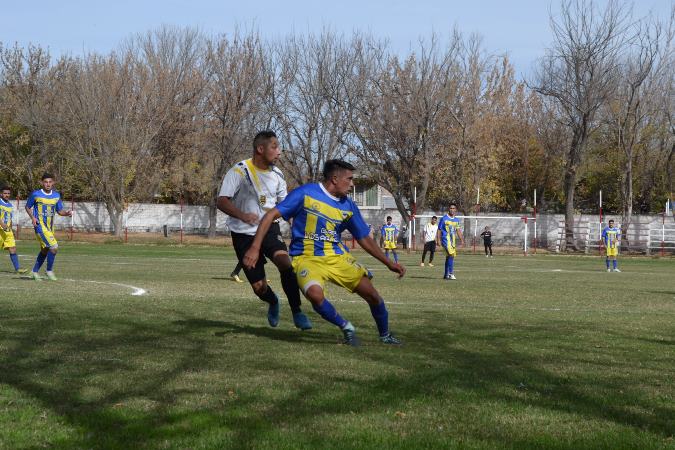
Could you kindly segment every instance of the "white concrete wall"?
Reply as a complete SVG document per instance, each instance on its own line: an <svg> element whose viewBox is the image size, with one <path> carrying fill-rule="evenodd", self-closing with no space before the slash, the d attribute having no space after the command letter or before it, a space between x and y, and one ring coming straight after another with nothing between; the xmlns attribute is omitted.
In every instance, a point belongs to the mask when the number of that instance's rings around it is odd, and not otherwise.
<svg viewBox="0 0 675 450"><path fill-rule="evenodd" d="M125 222L130 232L161 232L164 225L168 226L170 231L178 231L181 225L181 205L135 203L130 205L125 215ZM112 224L104 204L93 202L75 202L73 224L75 230L108 232L112 230ZM487 225L491 227L496 245L522 245L524 222L520 220L478 220L478 233ZM560 234L560 225L564 219L563 214L539 214L537 220L537 239L540 246L554 250ZM650 229L661 230L662 216L657 215L635 216L628 235L633 247L646 244ZM204 233L208 230L209 222L208 206L183 205L183 228L186 233ZM363 218L377 231L388 215L392 216L393 222L402 228L408 224L403 224L400 213L395 209L362 209ZM595 215L580 215L575 218L575 237L581 241L586 240L589 224L592 228L591 239L596 240L599 229L599 217ZM25 210L23 200L15 211L14 222L24 228L32 226ZM217 232L228 233L225 214L217 212ZM473 236L474 219L466 219L464 223L464 231L468 243ZM66 217L56 217L56 229L68 229L71 225L71 219ZM499 216L519 216L522 214L504 213L486 213L480 215ZM671 217L666 220L671 233L675 233L675 220ZM530 221L528 225L530 240L534 238L534 224ZM607 215L604 220L614 219L619 226L621 220L620 216ZM425 211L422 215L433 215L442 216L441 212ZM418 224L418 240L421 226L429 219L419 219ZM287 224L282 222L284 232L288 232ZM68 201L65 206L70 209L72 204ZM657 234L652 231L652 239Z"/></svg>

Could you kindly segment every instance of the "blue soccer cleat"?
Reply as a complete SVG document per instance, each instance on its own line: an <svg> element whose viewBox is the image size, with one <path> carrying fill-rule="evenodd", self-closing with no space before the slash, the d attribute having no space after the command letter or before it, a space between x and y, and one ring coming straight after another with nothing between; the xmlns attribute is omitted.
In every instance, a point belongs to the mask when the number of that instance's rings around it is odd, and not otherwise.
<svg viewBox="0 0 675 450"><path fill-rule="evenodd" d="M269 305L267 314L268 322L271 327L277 327L279 323L280 311L280 303L277 297L277 302Z"/></svg>
<svg viewBox="0 0 675 450"><path fill-rule="evenodd" d="M296 328L303 330L307 330L312 329L312 324L308 317L302 312L293 313L293 321Z"/></svg>

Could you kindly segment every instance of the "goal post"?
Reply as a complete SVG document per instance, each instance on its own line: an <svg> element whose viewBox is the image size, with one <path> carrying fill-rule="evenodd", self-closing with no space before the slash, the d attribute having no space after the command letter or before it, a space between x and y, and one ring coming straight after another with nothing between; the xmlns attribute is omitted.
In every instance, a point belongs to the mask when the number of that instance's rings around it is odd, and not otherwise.
<svg viewBox="0 0 675 450"><path fill-rule="evenodd" d="M498 252L504 254L515 254L520 253L526 256L531 250L530 241L534 238L532 225L536 224L536 218L531 216L502 216L480 215L457 215L456 217L462 220L461 228L465 241L465 247L471 247L473 253L481 253L483 249L483 243L480 235L487 225L492 233L493 248ZM418 232L412 237L421 250L424 245L424 228L434 215L416 215L414 220L415 224L411 227ZM436 215L439 221L443 214Z"/></svg>

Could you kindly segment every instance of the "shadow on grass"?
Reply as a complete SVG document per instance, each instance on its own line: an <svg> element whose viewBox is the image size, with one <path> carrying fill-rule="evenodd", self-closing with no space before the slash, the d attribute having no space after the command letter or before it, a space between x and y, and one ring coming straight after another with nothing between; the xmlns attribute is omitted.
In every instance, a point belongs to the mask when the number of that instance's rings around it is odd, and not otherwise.
<svg viewBox="0 0 675 450"><path fill-rule="evenodd" d="M259 447L280 434L293 447L325 446L327 437L312 425L332 421L337 416L350 417L408 408L409 402L444 399L447 405L475 401L500 404L508 408L535 408L601 420L666 438L674 434L675 409L653 405L638 389L638 380L609 373L601 377L559 373L543 367L552 361L512 350L511 339L525 336L536 349L550 344L549 335L580 332L567 322L537 327L512 324L499 329L478 319L453 323L455 338L433 331L417 334L406 348L344 353L345 358L402 369L387 371L366 379L340 373L321 372L320 359L300 366L268 354L257 362L222 361L213 352L207 328L218 337L249 335L266 340L323 344L326 336L189 317L168 323L155 323L99 317L95 323L97 332L83 330L75 318L66 317L51 307L22 311L20 317L6 314L2 337L8 351L0 358L0 381L37 400L78 430L65 440L36 444L36 448L45 444L61 448L128 448L182 446L218 434L218 447L241 448ZM222 397L221 403L195 406L186 411L180 398L204 395L212 386L185 387L180 381L189 374L217 370L225 371L240 364L251 364L241 375L268 371L289 372L298 377L313 379L320 373L320 383L292 383L285 394L273 400L260 389L229 400L226 386L214 391ZM488 415L488 426L467 430L464 439L494 447L540 448L542 435L534 433L531 439L516 437ZM383 436L358 434L344 437L337 447L365 448L393 444L402 447L419 446L419 434ZM427 429L418 431L434 446L455 442L453 436L436 431L432 422ZM84 389L102 378L107 380L97 398L88 398ZM142 399L154 406L141 411L123 406ZM329 358L335 347L320 350L319 358ZM584 354L582 349L579 354L560 356L566 361ZM293 433L295 427L314 432ZM606 444L601 435L595 444ZM255 353L256 343L247 352Z"/></svg>
<svg viewBox="0 0 675 450"><path fill-rule="evenodd" d="M172 324L182 326L188 329L213 328L226 329L214 332L214 336L221 337L226 337L229 335L239 335L243 334L268 339L294 343L309 342L321 342L326 340L311 331L302 331L298 329L291 330L259 326L239 325L223 321L217 321L205 319L188 319L171 322Z"/></svg>

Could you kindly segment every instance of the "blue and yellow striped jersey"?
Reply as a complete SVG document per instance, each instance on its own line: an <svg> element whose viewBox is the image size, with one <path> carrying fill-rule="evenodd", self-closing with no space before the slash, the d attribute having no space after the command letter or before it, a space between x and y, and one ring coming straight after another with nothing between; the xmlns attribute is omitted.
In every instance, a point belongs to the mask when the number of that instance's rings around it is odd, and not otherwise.
<svg viewBox="0 0 675 450"><path fill-rule="evenodd" d="M602 239L606 248L610 248L611 249L616 248L620 240L620 234L621 232L619 228L613 227L605 227L602 232Z"/></svg>
<svg viewBox="0 0 675 450"><path fill-rule="evenodd" d="M13 207L10 202L6 202L0 197L0 222L3 223L5 227L12 227L13 211Z"/></svg>
<svg viewBox="0 0 675 450"><path fill-rule="evenodd" d="M396 242L396 238L399 232L398 227L392 223L391 225L383 224L381 231L381 235L384 241L391 242Z"/></svg>
<svg viewBox="0 0 675 450"><path fill-rule="evenodd" d="M28 208L32 208L34 217L38 220L38 224L48 230L52 232L54 223L54 217L57 212L63 210L63 205L60 194L53 189L50 193L46 193L41 189L33 192L28 199L26 205Z"/></svg>
<svg viewBox="0 0 675 450"><path fill-rule="evenodd" d="M292 240L289 252L291 256L303 255L308 256L329 256L349 253L348 249L341 241L341 233L347 229L357 240L369 236L369 227L365 222L358 208L350 198L337 198L328 193L322 184L312 183L297 188L276 206L285 220L293 218L292 231Z"/></svg>
<svg viewBox="0 0 675 450"><path fill-rule="evenodd" d="M451 217L447 214L440 219L438 224L438 228L441 232L441 245L445 248L449 247L454 248L456 247L456 242L457 230L460 229L461 220L456 217Z"/></svg>

